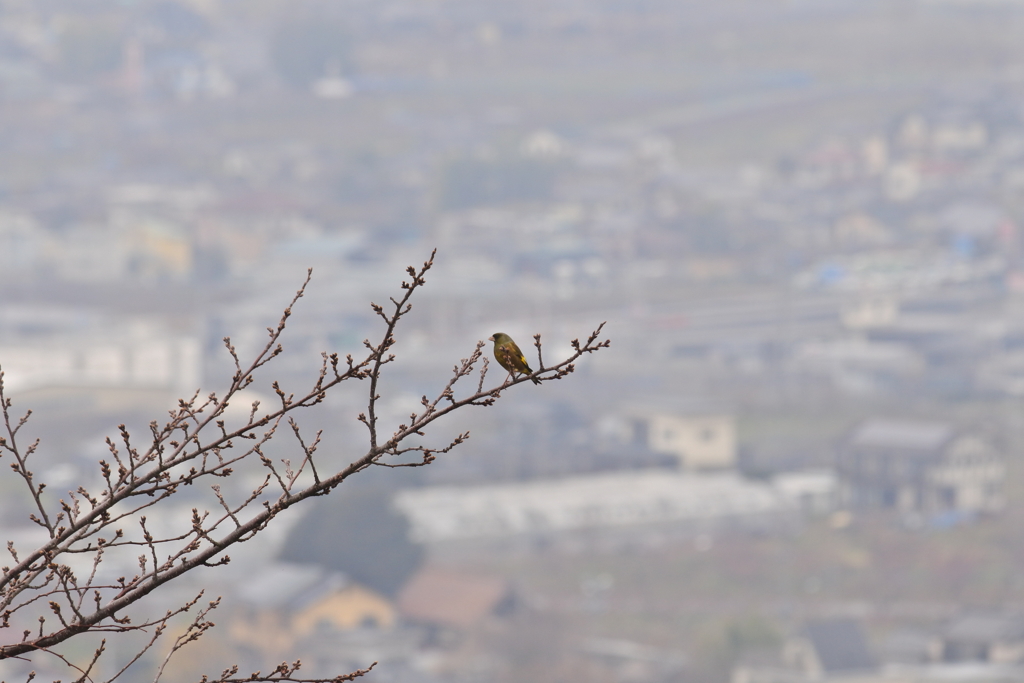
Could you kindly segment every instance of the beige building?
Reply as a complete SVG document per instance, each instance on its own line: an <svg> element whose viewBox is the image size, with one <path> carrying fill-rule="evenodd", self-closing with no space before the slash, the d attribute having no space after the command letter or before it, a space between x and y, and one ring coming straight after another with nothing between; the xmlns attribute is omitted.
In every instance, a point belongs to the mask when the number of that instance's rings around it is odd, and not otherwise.
<svg viewBox="0 0 1024 683"><path fill-rule="evenodd" d="M328 625L335 630L340 631L369 627L380 628L391 628L396 625L397 615L394 606L387 598L366 587L353 583L338 588L294 613L291 617L292 632L301 638L310 634L324 625Z"/></svg>
<svg viewBox="0 0 1024 683"><path fill-rule="evenodd" d="M728 415L688 415L654 414L646 419L646 442L649 449L656 452L673 454L682 469L695 470L728 469L736 465L737 441L735 419Z"/></svg>
<svg viewBox="0 0 1024 683"><path fill-rule="evenodd" d="M389 629L396 625L399 614L389 599L364 586L350 581L340 574L311 565L294 565L286 563L275 563L263 567L236 587L242 605L229 624L227 630L232 644L281 657L292 648L319 632L336 633L360 628Z"/></svg>

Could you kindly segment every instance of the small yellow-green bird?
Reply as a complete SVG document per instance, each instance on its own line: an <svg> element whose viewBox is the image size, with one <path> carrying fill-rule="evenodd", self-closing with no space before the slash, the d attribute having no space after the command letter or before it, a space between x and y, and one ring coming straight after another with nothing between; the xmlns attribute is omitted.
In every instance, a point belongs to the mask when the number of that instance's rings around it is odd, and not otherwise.
<svg viewBox="0 0 1024 683"><path fill-rule="evenodd" d="M532 370L529 366L523 353L516 343L507 334L498 332L492 335L489 340L494 342L494 356L498 363L512 375L521 374L533 374ZM530 379L537 385L542 383L535 377Z"/></svg>

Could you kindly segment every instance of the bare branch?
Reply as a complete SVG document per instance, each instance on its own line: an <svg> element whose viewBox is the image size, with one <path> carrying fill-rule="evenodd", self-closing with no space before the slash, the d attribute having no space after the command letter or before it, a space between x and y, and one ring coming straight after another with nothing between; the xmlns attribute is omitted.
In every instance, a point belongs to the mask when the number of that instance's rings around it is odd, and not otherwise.
<svg viewBox="0 0 1024 683"><path fill-rule="evenodd" d="M286 663L282 663L272 672L266 675L256 672L247 677L236 677L237 666L223 672L220 678L210 679L204 676L201 683L247 683L258 682L309 683L343 683L347 681L352 681L367 674L376 666L377 662L373 663L365 669L361 669L351 673L331 678L317 678L307 679L296 677L295 674L301 666L301 662L297 660L290 666Z"/></svg>
<svg viewBox="0 0 1024 683"><path fill-rule="evenodd" d="M422 397L419 408L384 441L378 406L380 381L384 367L394 361L395 331L400 320L411 311L411 295L423 285L435 253L419 269L408 267L401 297L391 297L388 309L372 303L373 311L386 322L378 342L365 341L366 355L360 360L323 352L317 378L303 391L287 394L276 381L270 384L278 399L269 410L252 401L241 425L232 424L226 408L255 380L255 373L283 352L282 338L293 310L311 280L311 271L252 360L244 364L228 337L224 342L234 367L226 392L180 399L163 424L151 421L147 446L139 445L123 424L118 427L118 439L107 439L108 457L98 463L102 486L92 493L80 486L63 499L51 500L29 466L39 442L23 448L16 437L31 413L15 418L0 375L0 406L5 424L0 440L0 457L10 456L12 472L29 491L34 509L29 518L47 531L47 542L30 551L6 544L14 564L0 572L0 628L19 628L22 640L0 639L0 659L24 657L39 652L62 657L54 648L81 634L146 631L150 640L113 678L123 675L166 631L168 620L191 609L199 597L159 617L131 619L124 613L158 588L197 568L229 563L228 548L257 536L283 511L310 498L328 494L352 475L373 466L422 468L466 441L468 431L438 445L418 441L432 423L465 406L492 406L502 393L525 381L558 380L573 372L578 358L608 346L608 340L599 341L603 323L583 343L572 341L572 356L529 375L514 376L492 388L484 388L489 364L482 341L454 367L449 379L433 398ZM350 380L370 380L366 410L357 417L368 428L368 448L356 459L320 456L322 431L308 440L296 418L297 412L321 404L329 392ZM177 530L159 532L146 519L186 486L209 485L214 513L196 506ZM237 666L206 682L285 681L300 683L355 680L374 667L329 679L299 679L297 663L281 665L270 673L239 677ZM177 637L155 675L158 682L172 656L214 626L207 617L219 599L199 612L183 635ZM277 434L282 420L286 420L294 437L295 456L274 462L263 450ZM137 558L137 567L118 579L104 578L99 565L113 553ZM219 485L242 468L249 475L265 468L259 484L246 494ZM101 646L75 676L88 682L104 650ZM468 388L458 382L479 372ZM88 567L79 577L71 567ZM326 463L349 463L324 470ZM540 362L540 335L535 340Z"/></svg>

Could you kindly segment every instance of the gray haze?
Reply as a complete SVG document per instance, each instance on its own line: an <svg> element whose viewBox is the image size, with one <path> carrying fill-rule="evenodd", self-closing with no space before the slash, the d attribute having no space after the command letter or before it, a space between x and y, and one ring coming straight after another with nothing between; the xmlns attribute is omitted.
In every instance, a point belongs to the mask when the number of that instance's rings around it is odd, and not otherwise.
<svg viewBox="0 0 1024 683"><path fill-rule="evenodd" d="M426 288L398 332L397 358L383 386L385 417L396 424L443 386L452 365L498 329L514 336L536 364L531 337L541 333L549 361L604 321L613 347L583 360L567 381L518 385L493 408L458 414L433 433L439 442L469 428L470 441L424 470L376 470L269 532L267 542L192 580L226 596L215 628L165 679L188 682L238 661L246 673L301 656L307 673L333 676L380 660L367 682L801 683L805 681L1024 681L1024 538L1017 520L1024 507L1024 3L1017 0L322 0L0 0L0 360L10 398L36 412L27 429L42 438L43 474L53 490L90 482L118 422L142 431L180 396L226 388L232 370L220 339L229 335L243 355L256 351L311 265L313 282L295 312L276 371L250 397L271 396L270 378L298 388L315 374L321 351L357 354L382 328L368 306L397 293L404 269L439 251ZM324 452L348 463L364 446L365 387L354 386L308 420L325 431ZM0 477L0 532L31 543L24 492ZM29 665L3 663L0 676L14 681ZM66 676L54 662L38 661L41 675ZM195 491L180 509L208 503Z"/></svg>

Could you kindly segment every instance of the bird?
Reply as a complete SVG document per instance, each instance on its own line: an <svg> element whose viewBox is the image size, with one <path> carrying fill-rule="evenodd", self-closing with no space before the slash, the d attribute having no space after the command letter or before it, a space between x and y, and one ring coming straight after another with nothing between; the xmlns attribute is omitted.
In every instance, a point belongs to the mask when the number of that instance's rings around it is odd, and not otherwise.
<svg viewBox="0 0 1024 683"><path fill-rule="evenodd" d="M516 343L506 333L496 332L488 340L494 342L494 355L497 362L513 376L517 374L532 374L533 370L529 366L523 353ZM538 378L530 377L531 381L537 385L542 384Z"/></svg>

